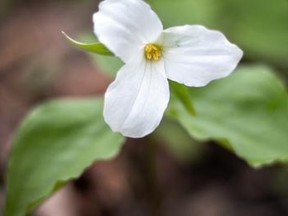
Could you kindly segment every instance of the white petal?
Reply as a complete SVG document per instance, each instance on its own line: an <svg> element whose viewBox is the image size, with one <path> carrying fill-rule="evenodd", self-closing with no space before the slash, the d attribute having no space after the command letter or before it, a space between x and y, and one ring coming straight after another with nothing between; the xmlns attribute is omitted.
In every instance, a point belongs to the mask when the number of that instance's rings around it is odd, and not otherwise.
<svg viewBox="0 0 288 216"><path fill-rule="evenodd" d="M105 0L100 3L98 12L93 15L94 31L100 42L107 46L115 55L121 58L124 62L128 62L130 57L135 56L136 53L147 43L156 41L163 31L163 27L161 22L157 15L153 12L148 4L141 0Z"/></svg>
<svg viewBox="0 0 288 216"><path fill-rule="evenodd" d="M202 26L196 25L191 26L187 25L167 29L163 33L162 37L164 49L163 53L164 57L166 74L168 78L177 82L190 86L198 87L207 85L210 81L228 76L236 67L243 55L242 50L235 45L230 43L220 31L209 30Z"/></svg>
<svg viewBox="0 0 288 216"><path fill-rule="evenodd" d="M137 138L142 137L152 132L159 124L167 107L169 99L169 85L164 70L164 62L162 61L150 63L142 57L133 61L135 62L128 63L120 69L115 80L108 88L105 95L104 110L104 118L113 131L122 133L124 136Z"/></svg>

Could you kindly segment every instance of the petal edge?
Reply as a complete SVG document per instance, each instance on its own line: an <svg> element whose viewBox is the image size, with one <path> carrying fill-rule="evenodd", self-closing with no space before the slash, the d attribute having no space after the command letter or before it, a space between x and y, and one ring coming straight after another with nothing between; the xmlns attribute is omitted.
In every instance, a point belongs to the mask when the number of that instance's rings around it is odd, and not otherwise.
<svg viewBox="0 0 288 216"><path fill-rule="evenodd" d="M163 30L162 23L158 17L148 4L141 0L104 0L99 5L99 11L93 14L94 32L97 37L98 37L99 41L109 48L116 56L120 57L123 62L128 62L130 58L136 54L146 43L157 40Z"/></svg>
<svg viewBox="0 0 288 216"><path fill-rule="evenodd" d="M165 30L163 33L165 66L167 77L172 80L186 85L192 87L201 87L206 85L211 81L225 77L232 73L243 56L243 51L237 46L229 42L225 36L220 31L211 30L199 25L188 25L184 26L174 27Z"/></svg>
<svg viewBox="0 0 288 216"><path fill-rule="evenodd" d="M158 125L159 125L169 101L169 88L167 79L164 72L164 63L160 62L156 64L147 63L143 58L139 63L139 60L134 63L128 63L120 69L115 80L108 88L105 95L104 106L104 119L114 132L118 132L127 137L137 138L142 137L153 132Z"/></svg>

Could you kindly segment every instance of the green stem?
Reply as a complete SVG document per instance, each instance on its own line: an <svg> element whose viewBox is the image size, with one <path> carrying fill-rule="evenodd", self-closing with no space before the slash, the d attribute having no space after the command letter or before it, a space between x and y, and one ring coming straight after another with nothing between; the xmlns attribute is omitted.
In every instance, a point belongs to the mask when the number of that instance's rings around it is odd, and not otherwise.
<svg viewBox="0 0 288 216"><path fill-rule="evenodd" d="M146 144L146 161L147 179L148 191L148 200L150 207L152 216L161 216L162 214L162 207L161 196L158 179L157 170L157 153L158 147L156 142L151 138L150 138Z"/></svg>

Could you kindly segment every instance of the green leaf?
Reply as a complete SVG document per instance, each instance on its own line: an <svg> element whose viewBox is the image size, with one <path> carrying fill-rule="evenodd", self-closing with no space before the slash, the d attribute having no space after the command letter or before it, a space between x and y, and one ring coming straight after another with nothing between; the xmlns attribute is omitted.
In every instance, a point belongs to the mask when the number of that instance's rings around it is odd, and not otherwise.
<svg viewBox="0 0 288 216"><path fill-rule="evenodd" d="M66 38L69 42L75 46L85 50L88 51L102 55L112 56L115 55L102 44L98 42L99 43L94 43L88 44L82 43L75 40L70 37L64 32L62 32L62 33Z"/></svg>
<svg viewBox="0 0 288 216"><path fill-rule="evenodd" d="M7 196L5 214L7 216L23 216L29 213L46 198L68 181L81 175L82 172L94 162L96 161L113 158L118 153L124 140L122 136L111 131L106 125L102 117L102 100L90 99L79 99L77 100L60 100L47 103L35 109L24 121L18 132L14 141L14 145L10 155L8 172L7 187Z"/></svg>
<svg viewBox="0 0 288 216"><path fill-rule="evenodd" d="M224 147L233 151L240 157L244 159L253 166L259 166L276 162L288 162L288 123L287 119L288 113L288 101L287 90L277 77L273 74L271 70L263 66L256 66L252 67L243 67L235 72L227 78L212 83L205 87L190 89L189 93L193 100L197 115L193 117L179 101L172 98L167 114L180 122L189 133L192 136L200 140L204 140L213 139L219 141Z"/></svg>

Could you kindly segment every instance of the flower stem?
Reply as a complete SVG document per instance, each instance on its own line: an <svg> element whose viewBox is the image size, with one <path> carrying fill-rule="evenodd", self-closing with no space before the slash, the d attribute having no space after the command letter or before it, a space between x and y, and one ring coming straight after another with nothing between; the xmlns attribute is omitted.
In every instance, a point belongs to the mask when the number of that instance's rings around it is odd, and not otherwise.
<svg viewBox="0 0 288 216"><path fill-rule="evenodd" d="M148 143L146 143L146 164L147 176L148 202L150 206L151 214L151 216L161 216L162 214L162 203L161 194L159 186L157 171L157 154L158 146L154 139L150 137L150 139L148 139Z"/></svg>

